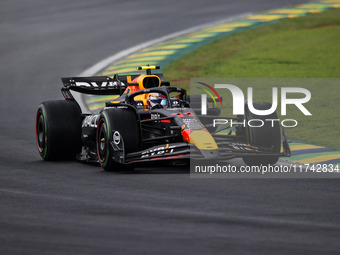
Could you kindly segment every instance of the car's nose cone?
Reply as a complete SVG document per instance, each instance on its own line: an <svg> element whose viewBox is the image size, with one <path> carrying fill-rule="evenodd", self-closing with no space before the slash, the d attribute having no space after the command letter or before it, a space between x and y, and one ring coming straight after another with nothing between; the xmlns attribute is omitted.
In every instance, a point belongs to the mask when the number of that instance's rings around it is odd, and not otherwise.
<svg viewBox="0 0 340 255"><path fill-rule="evenodd" d="M219 158L219 150L200 150L200 151L202 155L205 159L215 159Z"/></svg>

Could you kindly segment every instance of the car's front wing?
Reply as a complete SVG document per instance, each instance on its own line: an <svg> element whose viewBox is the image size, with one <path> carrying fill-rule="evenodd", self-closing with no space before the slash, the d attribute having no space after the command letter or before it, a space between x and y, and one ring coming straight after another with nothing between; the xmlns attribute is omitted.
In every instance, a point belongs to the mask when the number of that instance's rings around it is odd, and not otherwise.
<svg viewBox="0 0 340 255"><path fill-rule="evenodd" d="M273 152L272 148L264 147L256 147L248 144L227 140L222 142L220 138L217 142L218 148L217 150L207 151L198 150L194 145L184 142L180 143L166 144L156 146L137 152L127 154L123 163L127 164L131 163L152 161L167 160L196 159L208 159L225 160L238 157L257 156L271 156L290 157L290 150L287 141L283 141L282 151L278 153Z"/></svg>

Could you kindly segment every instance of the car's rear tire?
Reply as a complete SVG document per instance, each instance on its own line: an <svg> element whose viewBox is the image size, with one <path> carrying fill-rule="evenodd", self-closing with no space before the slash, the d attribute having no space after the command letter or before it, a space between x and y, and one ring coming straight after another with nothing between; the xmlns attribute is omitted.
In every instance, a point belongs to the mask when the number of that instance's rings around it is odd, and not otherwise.
<svg viewBox="0 0 340 255"><path fill-rule="evenodd" d="M129 170L133 169L133 165L119 163L114 158L114 153L110 142L115 142L114 139L117 138L117 145L124 147L124 155L128 153L139 151L141 150L141 133L139 125L139 118L135 111L131 108L124 109L120 108L111 108L103 111L99 118L96 140L98 158L103 169L107 171L116 171ZM119 143L120 139L123 144Z"/></svg>
<svg viewBox="0 0 340 255"><path fill-rule="evenodd" d="M261 127L247 127L246 131L248 143L253 146L262 147L271 147L274 153L279 153L281 149L281 137L280 124L275 120L272 128L272 121L264 121L267 119L278 119L276 112L269 115L264 116L256 115L249 111L248 107L246 107L245 112L246 122L252 119L261 119L265 124ZM244 156L243 161L248 165L271 165L277 163L279 156ZM260 110L271 109L271 103L259 102L261 103L254 103L254 108Z"/></svg>
<svg viewBox="0 0 340 255"><path fill-rule="evenodd" d="M74 159L77 153L79 153L81 149L81 110L79 106L75 101L67 100L56 100L54 101L46 101L40 104L37 111L36 120L36 140L39 153L44 160L63 160Z"/></svg>

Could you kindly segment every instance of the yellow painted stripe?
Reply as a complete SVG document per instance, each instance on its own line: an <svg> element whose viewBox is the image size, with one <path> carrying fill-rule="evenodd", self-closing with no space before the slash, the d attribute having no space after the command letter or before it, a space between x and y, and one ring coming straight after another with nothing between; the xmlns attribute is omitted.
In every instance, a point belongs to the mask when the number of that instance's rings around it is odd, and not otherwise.
<svg viewBox="0 0 340 255"><path fill-rule="evenodd" d="M288 14L286 18L294 18L299 17L304 14Z"/></svg>
<svg viewBox="0 0 340 255"><path fill-rule="evenodd" d="M253 15L246 17L246 19L253 20L269 21L285 18L285 16L283 15Z"/></svg>
<svg viewBox="0 0 340 255"><path fill-rule="evenodd" d="M306 8L317 9L321 9L329 7L326 3L326 5L319 4L315 4L311 3L312 4L303 4L295 6L297 8Z"/></svg>
<svg viewBox="0 0 340 255"><path fill-rule="evenodd" d="M213 28L205 31L209 32L229 32L235 30L235 28Z"/></svg>
<svg viewBox="0 0 340 255"><path fill-rule="evenodd" d="M292 152L293 151L301 150L310 149L323 148L325 147L320 146L305 144L301 145L291 145L290 147Z"/></svg>
<svg viewBox="0 0 340 255"><path fill-rule="evenodd" d="M121 61L117 62L117 64L130 63L132 63L138 61L156 61L163 60L167 57L165 56L152 56L148 57L135 58L129 59L125 59Z"/></svg>
<svg viewBox="0 0 340 255"><path fill-rule="evenodd" d="M175 43L192 43L199 42L204 40L204 38L185 38L181 39L173 41Z"/></svg>
<svg viewBox="0 0 340 255"><path fill-rule="evenodd" d="M221 32L228 32L240 27L246 27L250 26L254 24L253 22L241 22L237 23L225 23L209 28L205 28L207 29L202 30L202 32L216 32L214 33Z"/></svg>
<svg viewBox="0 0 340 255"><path fill-rule="evenodd" d="M127 68L115 69L108 72L104 72L99 75L105 76L112 75L118 73L129 72L136 71L136 67L132 67L134 68Z"/></svg>
<svg viewBox="0 0 340 255"><path fill-rule="evenodd" d="M159 46L162 46L170 44L185 43L195 43L200 42L206 39L202 38L193 38L183 37L179 37L181 38L171 40L163 43L159 44Z"/></svg>
<svg viewBox="0 0 340 255"><path fill-rule="evenodd" d="M130 58L135 58L151 56L164 56L171 55L177 52L175 51L177 50L166 50L164 51L154 51L146 53L139 53L128 56L127 58L132 59Z"/></svg>
<svg viewBox="0 0 340 255"><path fill-rule="evenodd" d="M320 13L324 10L320 9L314 9L316 8L312 9L308 8L310 9L303 8L303 10L307 13Z"/></svg>
<svg viewBox="0 0 340 255"><path fill-rule="evenodd" d="M138 67L134 66L129 66L131 67L122 67L124 68L118 67L114 68L109 71L113 72L121 72L130 71L134 71L138 70L136 68Z"/></svg>
<svg viewBox="0 0 340 255"><path fill-rule="evenodd" d="M268 11L268 13L281 14L303 14L308 12L308 10L302 9L275 9L277 10L272 10Z"/></svg>
<svg viewBox="0 0 340 255"><path fill-rule="evenodd" d="M145 49L140 52L146 52L156 50L160 50L177 49L182 49L187 47L191 45L192 44L170 44L172 45L167 45L155 47Z"/></svg>
<svg viewBox="0 0 340 255"><path fill-rule="evenodd" d="M188 36L191 38L207 38L216 36L216 33L198 33L194 34Z"/></svg>
<svg viewBox="0 0 340 255"><path fill-rule="evenodd" d="M158 61L151 61L153 62L148 61L145 61L141 62L134 62L123 64L119 64L112 66L106 69L109 70L113 70L117 68L130 67L134 67L136 68L137 66L150 64L151 65L157 65L158 63Z"/></svg>
<svg viewBox="0 0 340 255"><path fill-rule="evenodd" d="M320 13L324 10L318 9L311 9L307 11L310 13Z"/></svg>
<svg viewBox="0 0 340 255"><path fill-rule="evenodd" d="M234 22L232 23L225 23L218 26L219 27L230 27L234 28L239 27L245 27L249 26L253 24L252 22Z"/></svg>
<svg viewBox="0 0 340 255"><path fill-rule="evenodd" d="M329 160L340 159L340 153L336 153L338 154L331 154L319 156L311 158L301 159L303 160L293 161L297 163L303 163L301 164L307 163L311 164L313 163L317 163L327 161Z"/></svg>

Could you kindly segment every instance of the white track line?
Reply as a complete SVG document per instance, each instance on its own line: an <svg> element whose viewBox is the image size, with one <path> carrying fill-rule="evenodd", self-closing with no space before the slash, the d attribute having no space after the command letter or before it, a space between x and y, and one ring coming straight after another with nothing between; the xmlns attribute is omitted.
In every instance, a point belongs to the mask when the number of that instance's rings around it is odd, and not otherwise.
<svg viewBox="0 0 340 255"><path fill-rule="evenodd" d="M228 18L205 24L197 26L177 32L168 35L152 40L142 43L127 49L119 52L100 61L89 68L83 71L79 76L91 76L96 75L102 70L117 61L127 56L140 50L151 46L158 43L171 39L190 33L209 27L215 26L220 24L230 22L242 18L246 16L252 15L252 13L244 13L242 14L233 16Z"/></svg>
<svg viewBox="0 0 340 255"><path fill-rule="evenodd" d="M151 46L158 43L168 40L190 33L206 28L218 25L224 23L231 22L235 20L243 18L253 14L249 12L250 13L245 13L237 15L227 18L197 26L187 29L170 34L159 38L142 43L127 49L119 52L104 59L85 70L77 76L81 77L92 76L97 75L101 71L107 67L127 56L140 50ZM78 93L73 93L74 98L78 103L81 108L83 112L88 112L87 108L82 99L81 95Z"/></svg>

